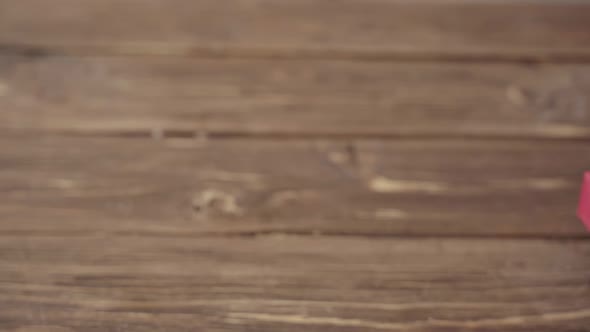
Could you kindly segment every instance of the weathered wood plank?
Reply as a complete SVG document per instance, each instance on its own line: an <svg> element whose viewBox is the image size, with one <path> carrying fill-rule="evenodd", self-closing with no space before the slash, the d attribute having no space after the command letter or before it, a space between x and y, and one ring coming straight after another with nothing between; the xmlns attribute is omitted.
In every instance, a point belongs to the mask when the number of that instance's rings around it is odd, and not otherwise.
<svg viewBox="0 0 590 332"><path fill-rule="evenodd" d="M127 331L187 331L204 330L227 331L245 330L266 331L473 331L583 331L590 325L590 292L587 278L590 273L590 243L532 240L375 239L294 237L210 238L148 237L137 235L106 237L102 235L77 237L21 235L15 236L0 234L0 328L5 331L111 331L123 328Z"/></svg>
<svg viewBox="0 0 590 332"><path fill-rule="evenodd" d="M209 54L214 53L244 55L311 55L383 57L405 55L411 57L496 57L515 58L588 57L590 53L590 4L584 1L484 1L336 0L329 1L307 0L243 0L239 1L193 0L17 0L1 0L0 5L0 45L7 47L19 45L65 51L82 51L112 53L153 54Z"/></svg>
<svg viewBox="0 0 590 332"><path fill-rule="evenodd" d="M396 64L310 61L224 60L194 60L180 59L51 57L35 59L16 57L0 57L0 128L78 131L142 131L161 130L231 134L398 136L457 136L571 138L590 137L590 65L545 66L462 64Z"/></svg>
<svg viewBox="0 0 590 332"><path fill-rule="evenodd" d="M5 233L72 234L92 234L104 232L119 234L155 234L183 236L214 233L246 234L271 232L388 235L492 235L557 237L562 236L584 236L584 229L574 216L581 173L590 165L590 147L587 143L473 142L417 140L402 142L360 141L347 143L302 141L165 139L157 141L147 139L32 136L5 136L0 141L0 231Z"/></svg>

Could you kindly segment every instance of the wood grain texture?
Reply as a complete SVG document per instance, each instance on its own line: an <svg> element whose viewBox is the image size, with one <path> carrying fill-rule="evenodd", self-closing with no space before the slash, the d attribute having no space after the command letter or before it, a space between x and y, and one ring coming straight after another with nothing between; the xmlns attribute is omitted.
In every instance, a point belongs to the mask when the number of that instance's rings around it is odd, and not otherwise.
<svg viewBox="0 0 590 332"><path fill-rule="evenodd" d="M352 57L385 58L398 56L444 58L476 58L539 59L588 57L590 53L590 5L583 1L469 1L347 0L324 1L310 0L244 0L238 1L194 0L57 0L49 2L44 0L1 0L0 5L0 43L5 49L26 47L57 51L126 54L163 54L167 55L214 54L289 56L314 55L328 57Z"/></svg>
<svg viewBox="0 0 590 332"><path fill-rule="evenodd" d="M585 231L574 215L581 173L590 163L590 146L584 143L475 142L417 140L404 142L362 141L358 142L239 140L97 138L40 136L21 136L1 138L0 179L0 231L9 234L31 233L40 234L92 234L104 232L116 234L155 234L183 236L203 234L247 234L282 232L303 234L412 235L539 236L543 237L584 236Z"/></svg>
<svg viewBox="0 0 590 332"><path fill-rule="evenodd" d="M590 1L401 0L51 0L0 0L0 331L18 332L197 331L540 331L586 332L590 323L590 241L574 214L580 177L590 163Z"/></svg>
<svg viewBox="0 0 590 332"><path fill-rule="evenodd" d="M393 137L471 136L488 137L590 138L590 65L551 65L537 66L494 64L407 64L363 63L340 61L198 60L167 58L42 57L38 58L0 57L0 128L93 132L144 132L165 130L191 134L196 131L221 134L254 135L350 136Z"/></svg>
<svg viewBox="0 0 590 332"><path fill-rule="evenodd" d="M590 291L587 277L590 273L590 242L555 242L536 240L477 240L405 239L321 238L279 236L248 238L194 238L130 236L37 236L25 234L18 236L1 234L0 239L0 307L0 328L4 331L171 331L440 331L585 331L590 323Z"/></svg>

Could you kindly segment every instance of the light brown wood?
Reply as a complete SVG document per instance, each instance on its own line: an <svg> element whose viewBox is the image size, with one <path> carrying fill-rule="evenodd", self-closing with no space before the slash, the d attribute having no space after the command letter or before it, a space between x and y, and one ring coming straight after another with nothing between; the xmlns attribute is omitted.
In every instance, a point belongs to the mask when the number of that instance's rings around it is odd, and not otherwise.
<svg viewBox="0 0 590 332"><path fill-rule="evenodd" d="M454 136L521 138L590 138L590 67L586 65L553 65L537 66L494 64L398 64L312 61L226 60L194 60L175 58L110 58L50 57L35 59L20 57L0 57L0 128L90 132L147 132L165 130L191 136L195 131L224 135L297 135L302 136L413 137Z"/></svg>
<svg viewBox="0 0 590 332"><path fill-rule="evenodd" d="M172 139L60 137L36 135L20 136L1 138L0 143L2 152L0 230L7 234L54 234L72 233L155 234L185 236L201 234L250 234L276 232L307 234L342 234L384 236L395 235L508 236L573 237L584 236L585 231L574 215L581 173L590 163L590 147L587 143L474 142L415 140L403 142L361 141L347 143L323 141L300 141Z"/></svg>
<svg viewBox="0 0 590 332"><path fill-rule="evenodd" d="M218 238L149 236L130 234L126 236L37 236L30 234L19 236L0 234L0 307L0 328L4 331L161 331L324 331L328 330L345 331L584 331L590 323L590 293L587 283L590 272L590 243L529 240L375 239L329 237L294 237Z"/></svg>
<svg viewBox="0 0 590 332"><path fill-rule="evenodd" d="M577 59L590 57L590 5L583 1L504 1L482 0L475 1L349 0L320 1L316 0L252 0L230 1L204 0L53 0L1 0L0 5L0 44L6 50L22 48L35 52L79 52L123 54L274 56L308 56L387 59L396 57L446 59Z"/></svg>
<svg viewBox="0 0 590 332"><path fill-rule="evenodd" d="M590 167L590 2L545 0L53 0L0 0L0 332L364 331L522 331L587 331L590 324L590 244L588 235L574 215L582 172Z"/></svg>

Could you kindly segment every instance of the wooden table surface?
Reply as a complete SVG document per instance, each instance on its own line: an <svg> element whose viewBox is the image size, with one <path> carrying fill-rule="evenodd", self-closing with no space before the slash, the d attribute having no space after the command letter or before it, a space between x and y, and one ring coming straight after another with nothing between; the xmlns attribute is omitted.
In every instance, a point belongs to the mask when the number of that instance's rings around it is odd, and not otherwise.
<svg viewBox="0 0 590 332"><path fill-rule="evenodd" d="M204 331L590 331L590 238L574 215L582 172L590 167L590 1L519 0L0 0L0 332Z"/></svg>

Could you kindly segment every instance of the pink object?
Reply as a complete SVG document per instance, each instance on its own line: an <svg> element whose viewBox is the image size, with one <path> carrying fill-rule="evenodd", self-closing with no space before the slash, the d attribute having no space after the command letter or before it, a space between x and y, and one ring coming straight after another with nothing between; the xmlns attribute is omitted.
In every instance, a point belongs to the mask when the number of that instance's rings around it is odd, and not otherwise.
<svg viewBox="0 0 590 332"><path fill-rule="evenodd" d="M582 220L588 230L590 231L590 172L586 172L584 175L584 178L581 191L578 213L579 218Z"/></svg>

